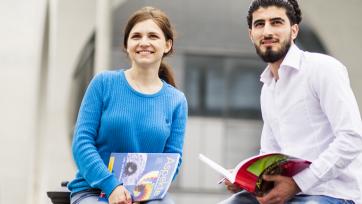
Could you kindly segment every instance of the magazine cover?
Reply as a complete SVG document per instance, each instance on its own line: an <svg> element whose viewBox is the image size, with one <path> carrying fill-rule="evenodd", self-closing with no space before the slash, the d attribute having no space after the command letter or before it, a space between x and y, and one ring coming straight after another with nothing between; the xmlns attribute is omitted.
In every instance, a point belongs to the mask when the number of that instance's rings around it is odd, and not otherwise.
<svg viewBox="0 0 362 204"><path fill-rule="evenodd" d="M170 186L178 165L180 157L180 155L176 153L112 153L110 157L108 169L123 183L123 185L130 193L134 202L161 199L165 196ZM105 198L103 193L101 197Z"/></svg>

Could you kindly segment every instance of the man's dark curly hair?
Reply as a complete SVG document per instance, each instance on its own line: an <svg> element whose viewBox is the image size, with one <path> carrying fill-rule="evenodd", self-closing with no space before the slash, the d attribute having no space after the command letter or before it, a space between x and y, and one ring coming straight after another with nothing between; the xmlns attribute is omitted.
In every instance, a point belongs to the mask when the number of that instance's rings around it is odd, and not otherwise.
<svg viewBox="0 0 362 204"><path fill-rule="evenodd" d="M286 14L290 21L291 25L298 24L301 22L302 18L301 10L300 9L297 0L253 0L249 8L247 18L247 22L250 30L252 27L252 23L253 19L252 18L252 14L261 7L266 8L271 6L275 6L279 8L283 8L286 10Z"/></svg>

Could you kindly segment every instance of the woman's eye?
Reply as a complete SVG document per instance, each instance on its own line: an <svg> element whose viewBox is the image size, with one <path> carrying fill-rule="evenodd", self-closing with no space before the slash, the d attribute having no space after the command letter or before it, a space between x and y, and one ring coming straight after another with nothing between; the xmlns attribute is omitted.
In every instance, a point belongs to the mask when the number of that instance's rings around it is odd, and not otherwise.
<svg viewBox="0 0 362 204"><path fill-rule="evenodd" d="M132 34L131 39L138 39L142 37L139 35L133 35Z"/></svg>
<svg viewBox="0 0 362 204"><path fill-rule="evenodd" d="M149 35L150 39L158 39L158 36L156 35L150 35L150 37Z"/></svg>

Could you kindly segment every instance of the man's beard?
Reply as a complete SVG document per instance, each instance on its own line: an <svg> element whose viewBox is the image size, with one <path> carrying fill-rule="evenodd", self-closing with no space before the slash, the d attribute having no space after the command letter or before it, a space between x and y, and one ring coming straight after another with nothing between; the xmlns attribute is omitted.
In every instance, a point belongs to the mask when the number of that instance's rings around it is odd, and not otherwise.
<svg viewBox="0 0 362 204"><path fill-rule="evenodd" d="M285 57L291 45L291 41L292 40L288 39L281 45L281 49L276 51L273 51L271 47L268 47L264 53L260 48L260 46L257 46L255 43L254 45L256 49L257 54L261 57L264 62L269 63L273 63Z"/></svg>

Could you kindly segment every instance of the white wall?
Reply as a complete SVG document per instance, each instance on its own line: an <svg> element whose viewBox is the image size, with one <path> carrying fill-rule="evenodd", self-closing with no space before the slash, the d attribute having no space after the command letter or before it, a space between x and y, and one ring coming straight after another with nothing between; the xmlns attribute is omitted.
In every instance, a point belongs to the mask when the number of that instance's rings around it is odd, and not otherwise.
<svg viewBox="0 0 362 204"><path fill-rule="evenodd" d="M49 64L47 72L47 77L46 90L44 96L47 99L44 103L43 120L41 126L41 152L36 157L42 161L38 163L40 171L39 174L39 196L35 203L48 203L49 199L46 196L45 192L59 187L62 180L70 180L74 177L75 169L72 159L70 145L71 141L70 137L72 127L69 126L71 117L70 109L72 76L80 54L81 50L90 36L95 27L96 4L95 0L79 0L75 1L69 0L54 1L51 4L49 54Z"/></svg>
<svg viewBox="0 0 362 204"><path fill-rule="evenodd" d="M42 45L45 8L45 0L20 0L16 1L8 0L2 0L0 3L0 14L1 12L0 25L1 42L0 51L0 91L1 95L0 104L0 159L1 163L0 174L0 203L31 203L32 199L33 182L32 177L34 170L34 152L36 132L37 132L36 125L39 82L39 77L41 54L40 50Z"/></svg>
<svg viewBox="0 0 362 204"><path fill-rule="evenodd" d="M1 0L0 5L0 25L1 40L0 53L0 91L1 95L0 106L1 117L0 122L0 158L1 162L0 175L0 203L50 203L45 191L59 187L61 181L73 178L75 170L70 153L70 129L68 125L69 115L68 110L70 93L71 76L81 49L95 27L95 0L80 0L76 1L66 0L49 0L50 15L49 40L47 42L46 15L47 0Z"/></svg>
<svg viewBox="0 0 362 204"><path fill-rule="evenodd" d="M224 189L223 185L215 185L220 178L220 175L198 159L198 155L201 153L228 169L232 169L240 162L244 159L257 153L259 148L259 141L262 125L261 121L243 119L241 120L231 119L211 118L199 117L189 117L187 125L187 129L185 137L184 152L183 157L182 172L178 178L180 188L190 190L199 190L212 192Z"/></svg>

